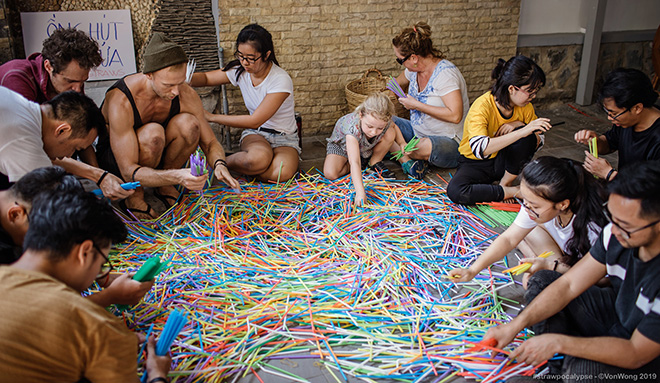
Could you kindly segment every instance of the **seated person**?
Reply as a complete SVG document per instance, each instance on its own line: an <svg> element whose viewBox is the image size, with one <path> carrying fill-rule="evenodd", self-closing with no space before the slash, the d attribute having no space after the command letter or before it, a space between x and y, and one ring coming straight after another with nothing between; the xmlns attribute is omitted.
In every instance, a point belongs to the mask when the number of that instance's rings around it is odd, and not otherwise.
<svg viewBox="0 0 660 383"><path fill-rule="evenodd" d="M608 119L612 121L612 128L601 136L591 130L581 130L575 134L575 140L579 143L588 144L591 139L597 137L597 147L599 155L618 152L618 166L623 167L631 163L639 161L660 159L660 111L654 104L658 98L647 75L636 69L619 68L609 73L599 93L598 100L607 114ZM605 158L596 158L586 151L585 168L591 173L607 181L611 180L616 176L617 172Z"/></svg>
<svg viewBox="0 0 660 383"><path fill-rule="evenodd" d="M566 355L563 359L549 362L550 373L580 378L591 374L594 381L612 381L598 373L616 374L621 373L630 377L627 381L642 380L640 373L655 373L647 379L656 381L660 365L660 222L660 161L648 161L625 167L608 187L610 193L605 211L611 223L604 228L594 246L580 261L564 274L549 270L541 270L530 277L525 298L530 304L508 324L490 328L484 339L496 339L498 348L503 349L524 327L530 327L536 335L525 341L507 357L512 360L532 365L537 365L551 358L557 353ZM593 285L608 274L612 287L602 288Z"/></svg>
<svg viewBox="0 0 660 383"><path fill-rule="evenodd" d="M327 154L324 164L324 175L332 181L350 172L355 192L354 202L356 206L362 206L366 199L366 195L362 178L362 161L366 162L367 167L379 173L385 178L394 178L393 173L386 168L382 161L384 157L392 145L396 135L393 128L392 117L394 113L394 106L387 96L382 93L373 93L351 113L340 118L337 122L327 145Z"/></svg>
<svg viewBox="0 0 660 383"><path fill-rule="evenodd" d="M478 98L471 106L465 121L463 137L459 147L460 157L457 171L447 186L447 195L453 202L463 204L474 204L478 202L500 201L511 198L520 190L513 184L525 164L530 161L536 150L542 146L542 133L552 128L547 118L537 118L533 107L530 103L545 83L545 73L533 60L521 55L513 57L506 62L500 58L490 77L495 80L491 90ZM493 185L498 179L500 184Z"/></svg>
<svg viewBox="0 0 660 383"><path fill-rule="evenodd" d="M91 194L80 191L42 193L36 198L29 216L30 226L24 241L25 252L17 262L10 266L0 266L0 306L3 310L0 320L0 362L3 382L138 382L137 363L138 338L121 320L80 295L95 280L110 271L108 255L111 244L123 241L127 233L124 224L107 203ZM149 381L165 381L171 362L170 356L156 356L154 338L149 338L147 347L146 372Z"/></svg>
<svg viewBox="0 0 660 383"><path fill-rule="evenodd" d="M19 93L29 100L40 104L50 100L57 95L63 92L72 90L84 94L84 86L89 76L90 70L99 66L103 61L97 42L81 31L73 28L62 28L54 31L43 43L42 53L33 53L26 59L18 59L12 60L0 66L0 85ZM101 187L106 196L114 198L112 189L118 188L122 181L115 176L108 173ZM98 167L93 147L90 146L77 153L84 162L94 167Z"/></svg>
<svg viewBox="0 0 660 383"><path fill-rule="evenodd" d="M605 199L605 191L601 184L584 169L581 163L570 160L545 156L532 161L523 168L519 193L521 208L513 224L503 232L469 268L451 270L449 274L457 282L469 281L483 269L502 259L517 246L522 252L525 258L520 261L533 263L523 281L525 286L528 276L540 270L552 270L564 273L586 253L596 241L602 228L608 222L602 211L602 204ZM547 258L537 257L546 250L555 253Z"/></svg>
<svg viewBox="0 0 660 383"><path fill-rule="evenodd" d="M433 46L430 26L424 22L420 22L411 27L404 28L401 33L392 40L396 61L406 69L397 77L397 81L404 90L408 86L408 97L398 99L401 104L410 111L411 120L403 119L395 116L394 120L402 135L398 135L394 150L399 150L416 135L420 139L415 150L400 159L404 172L418 179L424 178L427 168L427 161L440 168L456 168L458 159L458 145L463 133L463 123L469 107L469 102L466 83L459 69L452 63L444 58L443 54Z"/></svg>
<svg viewBox="0 0 660 383"><path fill-rule="evenodd" d="M260 25L250 24L243 28L237 37L235 59L227 64L224 68L205 73L196 73L190 83L194 86L213 86L230 83L240 88L249 115L208 115L209 121L232 127L244 129L240 141L240 152L231 155L226 159L230 169L242 174L254 176L263 181L286 181L293 177L298 170L300 152L294 110L293 83L290 76L280 67L276 58L271 34Z"/></svg>
<svg viewBox="0 0 660 383"><path fill-rule="evenodd" d="M144 187L158 188L153 193L169 208L178 200L179 193L174 186L180 185L190 190L202 190L207 180L207 175L193 176L189 168L182 168L199 145L206 156L207 163L212 166L213 172L219 181L225 182L234 188L239 189L237 181L231 177L226 166L224 150L204 117L204 111L199 95L185 83L188 58L182 48L157 31L146 46L143 57L143 72L130 75L116 82L107 92L102 111L108 123L108 134L100 135L97 147L97 158L101 167L129 182L139 181L142 186L124 201L123 207L140 220L156 218L156 213L144 199Z"/></svg>
<svg viewBox="0 0 660 383"><path fill-rule="evenodd" d="M28 216L32 208L33 200L43 192L54 191L75 191L82 190L82 186L75 177L69 175L60 167L53 166L35 169L18 180L10 189L0 192L0 264L7 264L12 263L18 259L22 252L24 239L29 227ZM153 281L139 282L132 279L133 273L115 274L108 274L97 281L102 290L94 294L90 294L87 298L105 308L111 304L136 305L153 286Z"/></svg>
<svg viewBox="0 0 660 383"><path fill-rule="evenodd" d="M121 180L109 178L102 169L71 159L74 152L90 146L100 132L105 132L105 121L99 109L91 99L86 96L73 91L67 91L40 105L29 101L19 94L0 86L0 117L0 135L3 139L3 144L0 148L0 190L5 190L24 175L36 168L50 166L54 164L62 167L70 173L97 183L106 197L114 199L124 198L134 192L121 189Z"/></svg>

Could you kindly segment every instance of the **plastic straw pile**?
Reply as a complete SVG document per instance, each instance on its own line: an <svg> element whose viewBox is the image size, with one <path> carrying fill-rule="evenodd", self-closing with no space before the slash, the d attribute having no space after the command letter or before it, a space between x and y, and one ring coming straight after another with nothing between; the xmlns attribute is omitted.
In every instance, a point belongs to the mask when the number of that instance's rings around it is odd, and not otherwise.
<svg viewBox="0 0 660 383"><path fill-rule="evenodd" d="M493 380L532 371L502 358L492 359L490 349L473 349L488 327L510 320L504 310L518 304L496 294L514 281L499 271L506 267L498 264L460 287L444 277L451 268L468 266L497 235L472 213L449 202L442 187L419 182L387 181L370 176L365 177L365 188L371 204L357 209L352 206L352 187L348 177L332 182L318 175L304 175L280 185L244 184L239 194L222 185L188 196L153 223L128 222L130 239L110 256L118 269L137 269L147 259L158 255L169 267L158 276L155 285L139 305L120 313L129 327L145 333L152 325L157 335L170 311L178 308L190 319L172 345L173 367L171 374L176 382L235 381L250 373L260 381L269 381L269 375L278 375L290 381L308 381L285 367L311 358L340 382L351 376L371 383L385 378L409 381L441 382L456 376ZM514 344L528 336L520 333Z"/></svg>

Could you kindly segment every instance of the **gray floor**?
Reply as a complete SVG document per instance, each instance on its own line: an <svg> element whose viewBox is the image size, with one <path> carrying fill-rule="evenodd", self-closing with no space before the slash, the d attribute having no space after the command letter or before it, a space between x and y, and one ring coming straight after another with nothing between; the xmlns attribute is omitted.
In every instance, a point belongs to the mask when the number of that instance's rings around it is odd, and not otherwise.
<svg viewBox="0 0 660 383"><path fill-rule="evenodd" d="M584 107L569 104L565 104L543 109L539 108L537 112L537 116L550 118L553 123L562 121L566 123L553 129L546 134L546 145L536 156L549 155L569 158L580 161L584 159L585 146L577 144L573 139L575 132L582 129L591 129L601 133L607 130L611 125L607 120L605 113L596 105ZM327 369L313 360L305 359L285 359L272 361L273 366L290 371L297 375L305 378L314 383L326 383L338 382ZM321 137L304 137L302 151L301 171L322 171L325 154L325 136ZM444 169L432 168L426 178L427 181L445 185L440 176L447 180L456 169ZM87 87L85 92L98 103L102 101L105 90L112 82L102 82ZM396 162L386 161L388 168L394 172L400 180L405 178L400 166ZM291 380L264 373L259 374L269 383L285 383ZM514 299L520 299L522 295L522 288L515 287L501 293ZM249 375L237 381L244 383L257 383L260 381L253 375ZM616 166L616 155L603 156ZM455 377L451 382L461 382L474 381ZM349 376L347 381L352 382L362 381ZM517 262L510 253L510 265ZM157 206L159 201L155 200L149 202ZM393 382L393 380L380 380L384 382ZM427 381L434 381L432 376ZM305 121L303 115L303 132ZM506 228L498 228L500 232Z"/></svg>

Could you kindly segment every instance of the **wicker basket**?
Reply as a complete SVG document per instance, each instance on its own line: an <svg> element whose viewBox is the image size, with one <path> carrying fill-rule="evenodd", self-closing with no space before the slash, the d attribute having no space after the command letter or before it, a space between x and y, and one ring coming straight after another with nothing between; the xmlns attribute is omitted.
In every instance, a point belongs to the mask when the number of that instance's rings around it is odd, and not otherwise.
<svg viewBox="0 0 660 383"><path fill-rule="evenodd" d="M407 110L399 103L397 98L393 93L386 89L386 85L387 81L378 69L373 68L366 71L362 77L347 83L345 87L345 91L349 112L353 112L355 108L361 104L368 96L370 94L374 92L386 92L386 94L394 104L397 116L407 118L408 116Z"/></svg>

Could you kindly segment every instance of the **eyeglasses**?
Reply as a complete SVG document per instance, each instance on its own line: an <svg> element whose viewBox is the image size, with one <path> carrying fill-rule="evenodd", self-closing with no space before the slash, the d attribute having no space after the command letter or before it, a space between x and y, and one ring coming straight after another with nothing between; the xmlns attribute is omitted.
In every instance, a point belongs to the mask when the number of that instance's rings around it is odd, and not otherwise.
<svg viewBox="0 0 660 383"><path fill-rule="evenodd" d="M100 249L97 245L93 243L93 246L96 251L101 254L101 255L105 260L105 262L101 265L101 269L95 279L99 279L103 278L109 274L113 269L113 267L109 260L109 259Z"/></svg>
<svg viewBox="0 0 660 383"><path fill-rule="evenodd" d="M402 58L395 58L396 62L401 65L411 57L413 53L410 53L410 54L401 59Z"/></svg>
<svg viewBox="0 0 660 383"><path fill-rule="evenodd" d="M514 198L518 204L519 204L523 207L528 211L534 215L537 219L541 216L528 205L522 200L521 201L518 197L514 196Z"/></svg>
<svg viewBox="0 0 660 383"><path fill-rule="evenodd" d="M527 94L528 96L528 98L535 98L540 90L540 88L530 92L530 91L527 90L520 87L515 86L513 87L520 91Z"/></svg>
<svg viewBox="0 0 660 383"><path fill-rule="evenodd" d="M629 111L630 111L630 108L626 108L625 110L618 114L613 116L610 111L603 106L603 109L607 115L607 116L613 120L617 120L618 118L619 117Z"/></svg>
<svg viewBox="0 0 660 383"><path fill-rule="evenodd" d="M606 202L602 205L603 207L603 212L608 221L614 226L618 228L621 232L624 239L629 240L631 236L635 233L651 227L659 223L660 223L660 220L657 220L642 227L631 231L623 228L617 223L613 221L612 215L607 207L608 202Z"/></svg>
<svg viewBox="0 0 660 383"><path fill-rule="evenodd" d="M254 58L244 56L243 54L238 51L237 50L234 54L234 57L238 60L242 62L243 61L248 62L246 63L252 64L256 63L262 56L261 56Z"/></svg>

